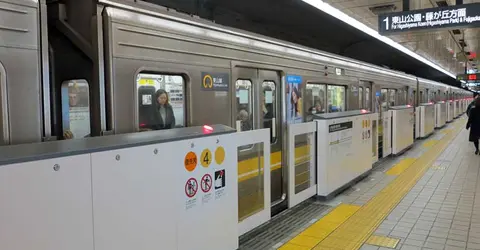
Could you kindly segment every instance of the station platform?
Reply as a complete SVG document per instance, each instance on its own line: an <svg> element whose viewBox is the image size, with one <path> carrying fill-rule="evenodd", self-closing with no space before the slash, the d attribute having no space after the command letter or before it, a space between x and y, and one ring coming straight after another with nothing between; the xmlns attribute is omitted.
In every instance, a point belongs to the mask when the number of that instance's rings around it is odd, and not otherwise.
<svg viewBox="0 0 480 250"><path fill-rule="evenodd" d="M266 224L241 237L240 242L240 249L270 249L293 250L332 249L480 249L480 196L476 196L480 189L477 185L479 178L480 156L474 154L474 147L468 140L468 132L465 128L466 116L462 116L425 140L418 140L413 147L401 156L388 159L374 169L370 175L332 200L325 202L314 199L310 199L295 207L279 215Z"/></svg>

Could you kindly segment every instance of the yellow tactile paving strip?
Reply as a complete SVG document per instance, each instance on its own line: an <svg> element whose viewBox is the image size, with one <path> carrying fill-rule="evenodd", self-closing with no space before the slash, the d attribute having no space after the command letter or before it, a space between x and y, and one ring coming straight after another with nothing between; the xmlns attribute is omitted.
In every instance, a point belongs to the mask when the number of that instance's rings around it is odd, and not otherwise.
<svg viewBox="0 0 480 250"><path fill-rule="evenodd" d="M387 237L385 236L372 235L366 242L367 244L381 247L385 247L395 249L400 240L401 239Z"/></svg>
<svg viewBox="0 0 480 250"><path fill-rule="evenodd" d="M402 160L387 171L386 172L387 175L398 175L402 173L412 165L417 159L415 158L406 158Z"/></svg>
<svg viewBox="0 0 480 250"><path fill-rule="evenodd" d="M280 248L281 250L302 249L311 249L323 240L334 231L360 208L360 206L354 205L342 204L338 206L325 216L309 227L304 231L284 245Z"/></svg>
<svg viewBox="0 0 480 250"><path fill-rule="evenodd" d="M398 204L401 200L424 174L425 172L445 149L451 141L458 133L462 127L465 119L463 118L457 120L454 124L454 128L446 131L444 136L441 140L433 142L429 150L424 153L421 157L413 161L407 167L408 160L400 165L401 173L386 187L368 202L364 205L360 207L343 204L339 206L316 223L285 244L279 249L284 250L338 249L341 250L354 250L358 249L371 237L373 232L378 226ZM337 218L333 224L329 224L328 218Z"/></svg>

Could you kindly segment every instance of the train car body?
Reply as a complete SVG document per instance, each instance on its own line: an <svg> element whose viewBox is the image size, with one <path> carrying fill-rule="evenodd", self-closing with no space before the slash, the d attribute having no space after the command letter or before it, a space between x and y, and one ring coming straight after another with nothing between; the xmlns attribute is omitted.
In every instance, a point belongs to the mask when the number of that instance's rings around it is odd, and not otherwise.
<svg viewBox="0 0 480 250"><path fill-rule="evenodd" d="M168 92L177 127L211 124L224 124L242 130L269 128L271 133L271 197L275 212L286 207L287 192L286 171L287 124L307 121L316 113L366 109L378 114L378 146L372 150L380 158L389 154L389 149L382 146L387 145L390 135L382 127L389 127L388 109L393 106L442 101L464 97L469 93L464 90L381 67L262 36L225 27L203 20L174 12L158 6L141 2L100 0L90 1L90 8L77 8L80 1L70 1L68 5L56 4L48 8L57 14L52 29L69 38L65 45L60 43L61 39L50 38L52 67L48 67L48 42L36 33L46 25L39 14L46 4L42 1L30 9L38 15L29 19L33 42L24 49L3 48L1 43L10 40L0 39L0 110L2 118L3 144L38 142L51 135L61 138L61 88L61 83L76 78L87 79L90 95L89 109L91 136L137 132L151 128L151 113L156 111L157 91L162 89ZM239 220L247 217L263 206L262 169L257 160L261 153L257 144L239 148ZM302 140L298 140L298 161L308 152ZM10 65L24 64L26 71L20 73ZM6 50L13 50L26 55L12 57ZM74 54L85 54L76 57L64 52L69 45ZM18 34L12 31L6 37L16 40ZM78 16L67 23L65 15ZM17 96L20 92L27 96L21 99ZM81 25L92 27L91 33Z"/></svg>

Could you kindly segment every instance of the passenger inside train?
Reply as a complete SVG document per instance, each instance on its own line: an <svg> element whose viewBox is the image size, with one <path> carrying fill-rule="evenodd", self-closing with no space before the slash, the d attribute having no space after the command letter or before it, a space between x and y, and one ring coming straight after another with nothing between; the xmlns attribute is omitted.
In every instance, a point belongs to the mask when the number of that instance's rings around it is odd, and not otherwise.
<svg viewBox="0 0 480 250"><path fill-rule="evenodd" d="M175 117L171 104L170 106L168 93L164 89L160 89L155 92L155 98L156 104L153 109L151 115L150 120L151 120L150 124L150 129L154 130L158 130L169 129L174 128L176 124Z"/></svg>

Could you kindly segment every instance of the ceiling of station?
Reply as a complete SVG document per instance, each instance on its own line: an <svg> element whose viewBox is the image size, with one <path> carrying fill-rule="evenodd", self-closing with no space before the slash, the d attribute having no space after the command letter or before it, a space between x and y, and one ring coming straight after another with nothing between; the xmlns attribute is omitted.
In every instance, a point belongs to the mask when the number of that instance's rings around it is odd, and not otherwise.
<svg viewBox="0 0 480 250"><path fill-rule="evenodd" d="M480 29L463 29L461 30L445 30L430 32L409 32L388 36L395 41L453 73L463 73L466 60L469 68L475 68L478 62L476 57L469 61L470 57L467 52L472 52L477 53L479 48ZM375 30L378 28L378 14L382 13L402 11L402 0L323 0L326 2L350 16L362 22ZM455 5L455 0L448 0L444 1L438 0L410 0L410 10L430 8L445 5ZM480 0L463 0L464 4L480 2ZM466 46L462 51L462 38Z"/></svg>
<svg viewBox="0 0 480 250"><path fill-rule="evenodd" d="M156 4L214 21L219 24L244 30L295 43L386 67L422 77L458 86L458 82L452 78L349 25L315 8L300 0L244 0L240 1L210 0L144 0L144 1ZM457 44L459 39L453 39L451 31L444 31L440 32L420 33L408 33L397 35L391 38L452 72L463 72L463 66L459 63L465 60L462 56L453 57L462 50ZM387 4L392 4L396 6L394 11L401 11L401 0L326 0L334 6L342 10L353 17L376 29L378 20L375 14L370 10L370 6L379 6ZM467 30L464 35L468 50L477 50L478 40L479 35L477 30ZM418 5L412 4L411 9L420 8L415 6L433 7L432 3L428 0L410 0Z"/></svg>

